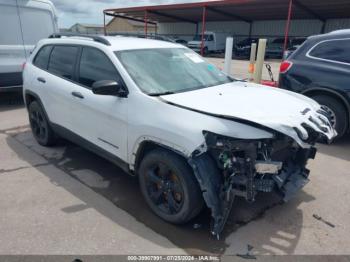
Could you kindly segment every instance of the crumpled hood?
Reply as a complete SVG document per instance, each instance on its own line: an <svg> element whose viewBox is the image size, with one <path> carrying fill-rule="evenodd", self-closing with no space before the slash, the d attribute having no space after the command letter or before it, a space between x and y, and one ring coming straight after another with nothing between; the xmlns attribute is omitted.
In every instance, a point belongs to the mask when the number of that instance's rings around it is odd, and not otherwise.
<svg viewBox="0 0 350 262"><path fill-rule="evenodd" d="M250 121L275 130L291 137L303 147L309 146L305 141L310 136L309 132L305 126L310 127L314 130L324 135L330 141L336 136L336 132L331 126L327 118L322 114L320 105L311 99L299 94L280 89L245 82L237 81L235 82L213 87L175 94L160 97L167 102L175 105L213 115Z"/></svg>

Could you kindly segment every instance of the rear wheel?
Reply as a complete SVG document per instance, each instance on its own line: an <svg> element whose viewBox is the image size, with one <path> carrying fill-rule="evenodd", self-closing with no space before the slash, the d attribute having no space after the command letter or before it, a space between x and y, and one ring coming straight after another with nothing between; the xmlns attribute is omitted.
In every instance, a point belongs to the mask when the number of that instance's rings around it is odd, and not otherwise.
<svg viewBox="0 0 350 262"><path fill-rule="evenodd" d="M55 135L52 129L49 124L48 120L45 114L43 109L37 101L34 101L30 103L28 111L29 111L29 120L33 135L37 142L41 145L46 146L50 146L54 144L55 140Z"/></svg>
<svg viewBox="0 0 350 262"><path fill-rule="evenodd" d="M186 223L197 215L201 210L203 206L203 201L200 189L191 169L181 157L169 151L162 149L157 149L147 154L142 161L139 170L139 178L141 190L147 203L154 212L163 219L169 222L177 224Z"/></svg>
<svg viewBox="0 0 350 262"><path fill-rule="evenodd" d="M332 125L336 130L338 134L338 138L342 137L346 132L347 130L348 120L348 116L346 108L345 108L341 102L334 98L329 96L323 95L319 95L312 97L312 98L320 104L324 110L328 113L330 121Z"/></svg>

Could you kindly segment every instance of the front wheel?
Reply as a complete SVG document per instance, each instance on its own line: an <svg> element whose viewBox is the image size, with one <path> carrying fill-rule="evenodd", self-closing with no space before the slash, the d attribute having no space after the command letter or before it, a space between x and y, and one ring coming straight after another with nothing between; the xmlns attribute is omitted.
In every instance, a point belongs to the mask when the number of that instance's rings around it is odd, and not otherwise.
<svg viewBox="0 0 350 262"><path fill-rule="evenodd" d="M184 159L172 152L162 149L158 149L152 151L146 155L142 161L138 172L140 185L141 190L146 201L155 214L167 221L176 224L180 224L185 223L197 216L203 207L204 202L202 196L198 183L191 169Z"/></svg>
<svg viewBox="0 0 350 262"><path fill-rule="evenodd" d="M329 117L329 119L333 127L337 132L338 134L338 138L342 137L346 132L347 131L348 119L348 115L346 109L341 102L337 100L332 97L323 95L313 96L312 98L319 103L324 110L328 113Z"/></svg>

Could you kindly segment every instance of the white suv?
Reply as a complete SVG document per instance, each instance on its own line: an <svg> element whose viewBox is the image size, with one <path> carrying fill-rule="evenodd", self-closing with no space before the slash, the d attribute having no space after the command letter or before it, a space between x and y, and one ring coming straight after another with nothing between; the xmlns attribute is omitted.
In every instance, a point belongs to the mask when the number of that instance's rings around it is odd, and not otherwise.
<svg viewBox="0 0 350 262"><path fill-rule="evenodd" d="M258 192L278 192L284 200L288 200L308 182L307 160L315 156L316 151L313 145L320 139L331 141L336 135L330 124L326 114L317 103L307 97L286 91L236 80L226 75L191 50L181 45L161 41L124 37L80 37L56 35L39 42L24 70L24 95L33 134L39 144L46 146L53 145L57 136L61 136L85 147L117 164L130 174L138 176L142 192L151 209L164 220L174 223L185 223L197 215L205 205L211 210L213 222L211 232L216 235L222 231L235 197L243 197L248 201L254 201Z"/></svg>

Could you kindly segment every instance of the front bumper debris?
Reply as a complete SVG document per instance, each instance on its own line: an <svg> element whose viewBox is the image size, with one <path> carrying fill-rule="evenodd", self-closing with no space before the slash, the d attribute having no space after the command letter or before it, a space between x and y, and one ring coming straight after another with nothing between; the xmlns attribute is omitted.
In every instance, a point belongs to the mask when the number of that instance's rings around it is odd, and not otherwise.
<svg viewBox="0 0 350 262"><path fill-rule="evenodd" d="M306 149L299 146L292 140L286 137L274 140L258 141L251 140L247 141L243 140L235 140L210 133L205 134L208 151L191 157L188 162L192 167L202 190L204 199L212 214L212 219L211 234L218 236L222 232L236 197L243 197L249 202L254 202L257 194L262 191L266 193L273 192L279 194L284 201L288 201L309 182L309 170L305 167L307 163L308 159L314 159L316 152L316 148L312 147Z"/></svg>

